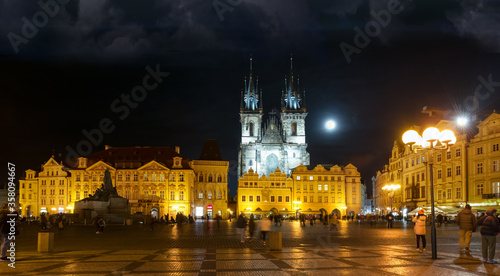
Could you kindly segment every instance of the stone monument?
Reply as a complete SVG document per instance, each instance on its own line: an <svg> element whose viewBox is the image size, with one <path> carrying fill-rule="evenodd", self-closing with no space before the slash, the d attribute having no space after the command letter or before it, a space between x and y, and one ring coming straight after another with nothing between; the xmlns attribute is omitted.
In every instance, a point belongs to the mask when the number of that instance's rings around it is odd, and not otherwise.
<svg viewBox="0 0 500 276"><path fill-rule="evenodd" d="M122 223L126 218L130 217L131 208L128 199L119 196L116 189L112 184L111 175L108 168L106 169L104 177L104 182L99 189L97 189L95 193L86 198L76 202L74 210L75 214L79 214L80 219L86 219L87 223L91 222L98 214L104 217L108 223Z"/></svg>

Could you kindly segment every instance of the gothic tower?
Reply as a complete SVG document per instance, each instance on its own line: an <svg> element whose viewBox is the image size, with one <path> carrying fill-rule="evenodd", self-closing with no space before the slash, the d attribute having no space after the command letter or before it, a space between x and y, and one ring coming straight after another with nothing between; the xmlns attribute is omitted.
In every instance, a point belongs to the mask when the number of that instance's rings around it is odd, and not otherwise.
<svg viewBox="0 0 500 276"><path fill-rule="evenodd" d="M309 165L310 159L309 153L306 150L307 146L306 142L305 121L307 114L305 95L305 89L300 93L300 86L299 77L294 75L293 68L293 57L290 57L290 72L288 78L285 77L284 89L282 90L281 109L281 123L283 130L283 137L285 142L287 154L284 155L289 158L286 159L286 167L290 169L294 168L300 165Z"/></svg>
<svg viewBox="0 0 500 276"><path fill-rule="evenodd" d="M241 92L240 114L241 132L241 139L239 157L238 175L241 175L249 169L252 168L256 171L256 162L257 156L255 150L251 150L262 138L262 120L263 114L262 95L262 91L258 92L258 77L256 80L253 75L253 61L250 57L250 71L248 80L245 78L244 88Z"/></svg>

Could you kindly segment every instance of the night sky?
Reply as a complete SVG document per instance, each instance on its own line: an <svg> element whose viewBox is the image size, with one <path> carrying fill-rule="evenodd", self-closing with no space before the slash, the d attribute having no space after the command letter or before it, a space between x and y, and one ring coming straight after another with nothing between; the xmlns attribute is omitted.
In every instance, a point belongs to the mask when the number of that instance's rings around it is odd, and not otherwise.
<svg viewBox="0 0 500 276"><path fill-rule="evenodd" d="M351 0L347 1L234 0L198 1L177 0L105 1L59 1L67 4L42 8L34 1L0 0L0 37L2 161L16 163L18 177L24 176L24 171L29 168L37 170L53 154L64 160L68 155L67 147L75 149L78 143L86 138L82 132L98 128L101 120L108 118L114 127L91 152L101 151L105 146L181 146L181 154L191 159L198 158L205 139L218 139L223 159L231 162L229 187L233 196L236 192L236 162L240 139L239 107L241 90L249 70L249 56L253 57L254 74L258 75L266 114L279 106L284 77L289 73L291 53L294 59L294 72L300 76L301 87L306 90L308 114L306 121L307 142L312 164L353 164L358 167L366 184L371 184L371 177L387 163L393 143L412 124L431 124L433 120L420 112L425 105L479 116L500 106L500 67L500 6L498 1L374 1ZM112 103L131 93L148 73L147 66L170 74L129 112L112 110ZM327 119L336 119L337 129L330 133L323 128ZM352 51L347 60L340 46L345 44ZM479 94L476 107L470 104L476 90ZM363 41L360 37L366 35L366 25L372 36ZM28 25L37 24L35 33ZM491 83L485 86L480 77ZM45 3L58 3L50 0L41 0ZM377 19L385 22L373 24Z"/></svg>

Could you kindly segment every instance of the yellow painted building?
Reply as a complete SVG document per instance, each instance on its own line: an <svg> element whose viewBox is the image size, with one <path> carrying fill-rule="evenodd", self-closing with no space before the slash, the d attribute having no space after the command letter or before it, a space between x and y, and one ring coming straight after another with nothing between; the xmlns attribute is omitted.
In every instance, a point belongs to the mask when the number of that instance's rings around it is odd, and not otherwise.
<svg viewBox="0 0 500 276"><path fill-rule="evenodd" d="M215 197L210 201L204 201L203 204L212 205L222 212L227 209L227 174L228 162L220 161L215 165L208 161L198 160L192 161L180 155L179 148L173 149L166 147L140 147L114 148L107 146L105 150L86 157L80 157L75 167L67 167L51 158L42 166L42 170L38 174L32 170L26 170L26 178L20 181L20 204L23 216L38 216L43 212L51 214L64 212L71 213L75 202L85 198L94 193L103 183L105 170L109 169L113 184L116 188L119 195L129 200L132 213L150 214L158 218L165 215L173 216L177 213L190 214L194 216L194 209L197 199L195 195L195 186L216 184L218 189L214 189ZM220 177L199 184L197 176L208 171L217 171Z"/></svg>
<svg viewBox="0 0 500 276"><path fill-rule="evenodd" d="M280 213L284 215L296 216L300 213L309 214L330 214L335 211L339 215L355 215L361 213L362 205L362 188L361 177L355 166L350 164L344 167L336 166L325 166L319 165L312 169L308 169L305 165L301 165L294 169L291 176L289 176L277 169L268 176L258 174L251 169L240 178L238 184L238 212L260 214Z"/></svg>

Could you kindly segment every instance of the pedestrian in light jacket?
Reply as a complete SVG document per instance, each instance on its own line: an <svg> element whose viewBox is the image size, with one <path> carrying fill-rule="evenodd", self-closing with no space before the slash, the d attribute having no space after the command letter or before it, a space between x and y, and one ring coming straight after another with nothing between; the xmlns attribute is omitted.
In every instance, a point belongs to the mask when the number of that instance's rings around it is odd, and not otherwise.
<svg viewBox="0 0 500 276"><path fill-rule="evenodd" d="M456 221L459 226L459 232L460 236L459 237L460 251L464 250L464 244L465 246L465 251L470 252L469 248L472 234L473 230L475 232L477 222L476 217L471 211L471 207L468 203L464 209L459 212L456 218Z"/></svg>
<svg viewBox="0 0 500 276"><path fill-rule="evenodd" d="M426 249L426 236L425 238L426 231L426 218L425 213L423 209L421 209L418 213L418 215L414 216L412 220L415 224L414 229L416 236L416 242L417 250L421 252L425 251ZM422 239L422 249L419 249L420 239Z"/></svg>
<svg viewBox="0 0 500 276"><path fill-rule="evenodd" d="M482 247L483 262L495 264L499 264L494 259L496 247L496 237L500 232L500 223L497 217L497 210L491 208L486 211L485 217L479 220L477 224L481 226L480 233L481 233Z"/></svg>

